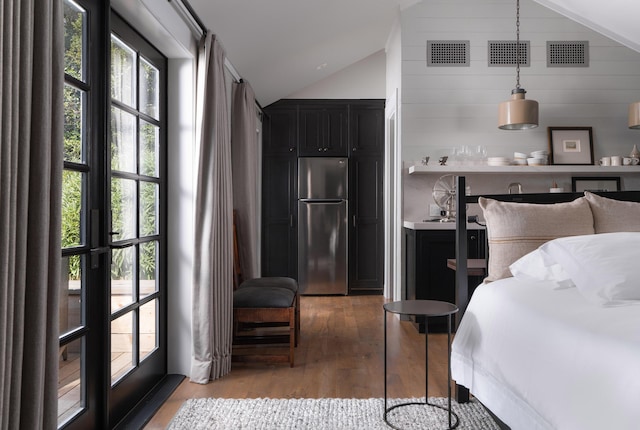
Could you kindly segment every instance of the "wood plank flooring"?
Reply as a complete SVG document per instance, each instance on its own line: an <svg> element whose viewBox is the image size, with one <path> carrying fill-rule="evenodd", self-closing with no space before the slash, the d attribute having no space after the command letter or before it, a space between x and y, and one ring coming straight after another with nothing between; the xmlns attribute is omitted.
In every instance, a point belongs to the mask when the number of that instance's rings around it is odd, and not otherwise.
<svg viewBox="0 0 640 430"><path fill-rule="evenodd" d="M287 364L275 365L255 363L234 363L230 374L204 385L184 381L155 415L145 429L164 429L186 399L204 397L239 398L368 398L384 396L384 313L382 306L385 301L382 296L301 296L301 337L296 352L294 369ZM401 321L394 315L388 315L388 394L389 398L425 396L425 339L409 321ZM429 396L447 396L447 334L429 334Z"/></svg>

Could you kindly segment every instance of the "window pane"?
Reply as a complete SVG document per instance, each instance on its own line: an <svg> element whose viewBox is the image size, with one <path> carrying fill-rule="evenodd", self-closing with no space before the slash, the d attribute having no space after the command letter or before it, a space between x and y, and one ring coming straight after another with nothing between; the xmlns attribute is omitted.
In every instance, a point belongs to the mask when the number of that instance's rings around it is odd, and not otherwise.
<svg viewBox="0 0 640 430"><path fill-rule="evenodd" d="M64 0L64 28L65 50L65 60L64 64L66 73L79 80L84 80L83 53L84 55L84 33L86 25L85 18L87 12L74 2L69 0Z"/></svg>
<svg viewBox="0 0 640 430"><path fill-rule="evenodd" d="M158 228L158 194L159 190L158 184L144 181L140 181L140 236L149 236L157 234Z"/></svg>
<svg viewBox="0 0 640 430"><path fill-rule="evenodd" d="M134 312L129 312L111 322L111 382L113 384L135 366L133 351L133 326Z"/></svg>
<svg viewBox="0 0 640 430"><path fill-rule="evenodd" d="M156 299L140 307L140 335L139 356L141 361L158 347L157 336L157 314L158 300Z"/></svg>
<svg viewBox="0 0 640 430"><path fill-rule="evenodd" d="M159 119L159 70L142 58L140 62L141 73L140 76L140 103L139 110L144 113L156 119Z"/></svg>
<svg viewBox="0 0 640 430"><path fill-rule="evenodd" d="M64 92L64 160L79 163L83 162L83 144L84 140L83 127L83 119L85 92L66 84L65 83Z"/></svg>
<svg viewBox="0 0 640 430"><path fill-rule="evenodd" d="M83 241L81 230L82 202L84 183L84 174L80 172L65 169L63 170L62 207L62 247L67 248L81 245Z"/></svg>
<svg viewBox="0 0 640 430"><path fill-rule="evenodd" d="M112 178L111 183L111 200L112 230L112 241L117 241L136 237L136 181L119 178Z"/></svg>
<svg viewBox="0 0 640 430"><path fill-rule="evenodd" d="M140 267L139 272L140 298L143 298L158 291L157 278L157 264L158 254L157 241L153 241L151 242L145 242L140 244Z"/></svg>
<svg viewBox="0 0 640 430"><path fill-rule="evenodd" d="M123 42L113 35L111 37L111 96L113 99L123 103L131 107L136 108L136 77L137 73L136 62L136 53Z"/></svg>
<svg viewBox="0 0 640 430"><path fill-rule="evenodd" d="M136 117L118 108L112 106L111 113L111 166L112 170L136 173Z"/></svg>
<svg viewBox="0 0 640 430"><path fill-rule="evenodd" d="M134 283L133 270L135 263L134 246L120 249L113 249L111 255L111 311L112 313L134 302Z"/></svg>
<svg viewBox="0 0 640 430"><path fill-rule="evenodd" d="M85 363L85 355L84 351L85 345L83 337L61 347L59 355L58 392L58 426L64 423L83 410L86 404L84 385L83 379Z"/></svg>
<svg viewBox="0 0 640 430"><path fill-rule="evenodd" d="M59 328L60 336L82 326L83 321L82 308L82 277L81 256L79 255L61 257L61 277L59 297Z"/></svg>
<svg viewBox="0 0 640 430"><path fill-rule="evenodd" d="M150 176L159 177L158 165L159 153L159 128L147 122L141 120L140 125L140 174Z"/></svg>

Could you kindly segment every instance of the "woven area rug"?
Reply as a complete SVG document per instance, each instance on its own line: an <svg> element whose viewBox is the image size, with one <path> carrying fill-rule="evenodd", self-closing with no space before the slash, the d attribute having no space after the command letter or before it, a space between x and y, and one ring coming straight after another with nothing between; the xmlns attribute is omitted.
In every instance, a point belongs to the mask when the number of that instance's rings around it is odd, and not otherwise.
<svg viewBox="0 0 640 430"><path fill-rule="evenodd" d="M328 430L349 429L390 429L383 419L384 399L369 399L231 399L204 398L186 400L167 428L174 430L183 429L236 429L259 430L322 429ZM389 412L388 419L394 426L404 429L448 429L448 413L438 408L422 405L412 405L397 408ZM477 401L459 404L452 400L452 410L460 417L459 430L500 430L490 416ZM388 399L388 407L405 402L425 402L421 399ZM446 407L447 402L446 398L429 398L429 402Z"/></svg>

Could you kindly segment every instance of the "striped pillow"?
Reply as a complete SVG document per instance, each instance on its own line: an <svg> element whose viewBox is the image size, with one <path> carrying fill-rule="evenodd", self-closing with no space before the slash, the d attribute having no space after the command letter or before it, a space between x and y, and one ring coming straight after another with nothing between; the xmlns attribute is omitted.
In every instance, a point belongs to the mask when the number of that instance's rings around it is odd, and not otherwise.
<svg viewBox="0 0 640 430"><path fill-rule="evenodd" d="M591 209L586 198L582 197L567 203L545 204L538 204L503 202L481 197L478 202L483 211L486 222L489 247L488 275L484 282L493 281L512 276L509 266L517 260L548 241L561 237L594 234L594 222Z"/></svg>

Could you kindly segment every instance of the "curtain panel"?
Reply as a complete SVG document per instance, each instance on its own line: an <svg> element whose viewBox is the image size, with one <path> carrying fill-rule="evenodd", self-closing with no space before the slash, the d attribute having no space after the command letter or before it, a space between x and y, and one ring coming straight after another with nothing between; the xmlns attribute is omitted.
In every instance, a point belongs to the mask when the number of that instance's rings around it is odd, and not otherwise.
<svg viewBox="0 0 640 430"><path fill-rule="evenodd" d="M225 81L224 63L225 53L217 39L209 33L201 43L198 67L198 98L197 139L199 146L195 216L195 242L192 308L192 327L193 343L192 352L191 381L201 383L222 377L231 370L233 303L233 211L230 126Z"/></svg>
<svg viewBox="0 0 640 430"><path fill-rule="evenodd" d="M258 204L260 197L258 174L260 170L260 163L257 128L257 111L254 93L250 85L246 82L241 82L234 85L232 108L232 156L233 178L233 201L237 214L238 245L242 274L245 280L259 277L259 235L258 224L260 217Z"/></svg>
<svg viewBox="0 0 640 430"><path fill-rule="evenodd" d="M1 0L0 5L0 287L0 409L0 429L53 429L57 427L58 344L58 295L61 254L61 199L63 152L63 123L64 53L62 0Z"/></svg>

